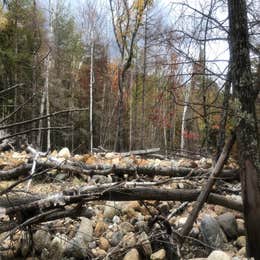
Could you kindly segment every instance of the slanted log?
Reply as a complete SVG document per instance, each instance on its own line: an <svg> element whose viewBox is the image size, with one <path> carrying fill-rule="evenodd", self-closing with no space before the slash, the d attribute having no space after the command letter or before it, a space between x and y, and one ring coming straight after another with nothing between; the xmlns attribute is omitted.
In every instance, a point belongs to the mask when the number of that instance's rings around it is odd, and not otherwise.
<svg viewBox="0 0 260 260"><path fill-rule="evenodd" d="M187 236L191 230L194 222L196 219L203 205L207 200L207 199L216 180L219 176L229 155L231 149L235 141L236 135L233 133L223 149L221 154L207 182L202 189L195 203L191 213L189 215L181 231L181 234L183 238Z"/></svg>

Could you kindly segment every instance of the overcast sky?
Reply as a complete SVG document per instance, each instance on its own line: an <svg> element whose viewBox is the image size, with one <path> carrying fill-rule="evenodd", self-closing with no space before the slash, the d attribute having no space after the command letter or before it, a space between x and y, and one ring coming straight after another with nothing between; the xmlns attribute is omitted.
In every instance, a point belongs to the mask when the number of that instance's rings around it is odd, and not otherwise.
<svg viewBox="0 0 260 260"><path fill-rule="evenodd" d="M162 17L163 23L167 23L167 25L175 29L176 29L178 19L182 11L186 11L183 14L192 16L195 13L187 7L184 8L179 5L173 3L177 1L165 0L156 0L157 12L160 12ZM207 43L206 52L206 59L211 60L229 60L228 43L224 41L217 41L215 42ZM104 12L107 12L110 16L109 4L108 0L62 0L71 7L71 10L75 18L79 23L80 14L83 6L89 1L93 1L102 7ZM116 51L117 47L113 38L112 26L110 17L108 17L103 30L106 30L107 37L109 34L111 39L110 43L111 49L111 54L114 56L118 52ZM209 7L210 0L187 0L186 3L195 8L201 10L199 9L203 8L208 5ZM220 73L225 70L228 62L219 62L214 65L211 61L207 66L215 70L215 72ZM220 20L224 20L227 16L227 8L219 7L215 13L215 17ZM195 25L191 23L197 20L192 18L187 17L184 24L186 29L191 28ZM45 8L48 9L48 0L39 0ZM198 56L199 48L193 49L195 58ZM54 5L59 0L51 0ZM185 2L182 0L178 1L181 2ZM202 38L203 34L199 36Z"/></svg>

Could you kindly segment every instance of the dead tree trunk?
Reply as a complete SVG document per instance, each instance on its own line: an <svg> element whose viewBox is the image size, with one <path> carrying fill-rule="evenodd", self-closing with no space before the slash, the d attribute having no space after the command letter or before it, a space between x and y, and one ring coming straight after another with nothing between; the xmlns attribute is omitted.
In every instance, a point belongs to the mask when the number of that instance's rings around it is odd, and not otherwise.
<svg viewBox="0 0 260 260"><path fill-rule="evenodd" d="M257 134L257 125L255 105L255 101L259 90L254 89L251 70L251 66L249 52L249 40L246 1L244 0L228 0L230 31L230 52L232 64L232 83L234 90L234 94L238 104L237 112L238 120L240 120L237 130L238 147L240 159L242 190L244 209L244 214L247 238L247 253L249 257L253 257L256 259L260 259L260 253L259 249L260 243L260 226L256 224L260 222L260 179L259 140Z"/></svg>
<svg viewBox="0 0 260 260"><path fill-rule="evenodd" d="M184 237L188 235L192 228L193 224L197 217L203 205L206 201L215 182L217 177L219 176L221 172L225 162L229 155L229 153L234 143L235 139L235 135L232 135L230 139L227 143L222 152L213 170L207 183L203 189L198 197L196 202L191 213L188 218L180 234Z"/></svg>

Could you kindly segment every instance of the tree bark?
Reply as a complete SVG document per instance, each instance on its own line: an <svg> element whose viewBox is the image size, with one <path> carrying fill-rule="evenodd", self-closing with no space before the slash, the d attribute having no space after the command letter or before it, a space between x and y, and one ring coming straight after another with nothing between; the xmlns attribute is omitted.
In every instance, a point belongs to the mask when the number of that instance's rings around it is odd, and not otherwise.
<svg viewBox="0 0 260 260"><path fill-rule="evenodd" d="M96 164L92 165L83 165L81 162L78 166L74 163L72 164L67 162L65 163L61 163L54 160L42 160L40 157L37 161L37 166L40 170L45 169L55 169L66 172L83 175L84 176L92 175L96 174L101 175L107 175L113 173L118 175L129 174L136 174L151 176L160 175L158 176L179 177L185 177L190 174L192 174L195 176L203 178L204 177L199 175L207 174L211 169L197 169L181 167L170 167L150 166L152 167L144 166L120 166L116 165L104 167ZM24 164L9 170L0 170L0 180L11 180L20 177L24 176L28 176L33 164ZM227 180L235 180L239 179L238 172L237 168L232 170L225 170L221 171L220 178Z"/></svg>
<svg viewBox="0 0 260 260"><path fill-rule="evenodd" d="M232 65L232 85L234 89L234 93L237 103L238 103L237 112L239 123L237 130L238 148L240 159L242 190L244 209L244 213L247 241L247 253L249 257L253 257L256 259L260 259L260 252L259 248L260 244L260 226L256 224L260 222L260 176L259 143L259 137L257 134L257 125L255 105L255 101L258 94L259 90L254 88L251 70L251 65L249 51L250 46L249 42L247 13L246 0L228 0L230 31L230 50Z"/></svg>
<svg viewBox="0 0 260 260"><path fill-rule="evenodd" d="M42 210L48 208L48 209L60 207L62 205L70 205L75 203L100 200L121 201L144 200L173 201L192 201L196 200L200 192L199 190L186 190L182 189L178 190L171 190L147 187L119 187L115 186L115 182L110 184L105 184L98 186L91 186L81 187L79 191L75 189L69 190L65 190L59 193L45 194L39 194L23 196L16 195L4 196L0 196L0 205L1 213L9 215L16 212L40 209ZM222 195L210 194L207 200L208 203L219 205L242 212L242 206L241 202L231 200ZM134 182L132 186L137 186ZM125 185L129 186L129 184Z"/></svg>

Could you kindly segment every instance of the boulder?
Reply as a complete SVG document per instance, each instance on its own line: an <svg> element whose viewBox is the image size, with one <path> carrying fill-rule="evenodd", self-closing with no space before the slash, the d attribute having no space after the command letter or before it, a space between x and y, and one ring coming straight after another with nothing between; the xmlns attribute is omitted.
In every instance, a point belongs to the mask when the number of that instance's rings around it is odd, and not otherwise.
<svg viewBox="0 0 260 260"><path fill-rule="evenodd" d="M71 157L71 155L69 149L66 147L63 148L58 152L57 157L67 159Z"/></svg>
<svg viewBox="0 0 260 260"><path fill-rule="evenodd" d="M227 254L224 252L220 250L216 250L212 252L211 253L208 257L207 259L210 260L232 260L232 257Z"/></svg>
<svg viewBox="0 0 260 260"><path fill-rule="evenodd" d="M204 215L206 216L202 219L200 228L204 241L212 247L217 248L222 248L224 244L227 240L225 235L216 219L208 215Z"/></svg>
<svg viewBox="0 0 260 260"><path fill-rule="evenodd" d="M217 220L223 230L228 238L233 239L235 239L238 235L238 230L237 223L235 217L232 213L227 212L217 217Z"/></svg>

